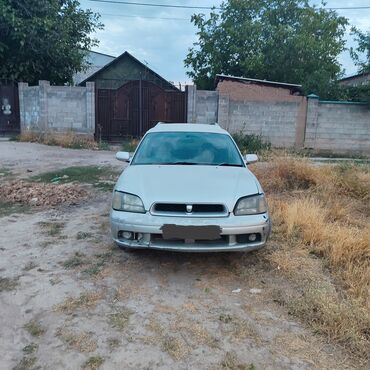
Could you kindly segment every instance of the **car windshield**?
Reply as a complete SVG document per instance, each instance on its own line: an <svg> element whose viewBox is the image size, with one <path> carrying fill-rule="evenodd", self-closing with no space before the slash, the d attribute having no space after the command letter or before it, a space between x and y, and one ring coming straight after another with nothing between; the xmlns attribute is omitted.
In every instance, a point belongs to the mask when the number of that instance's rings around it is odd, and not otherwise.
<svg viewBox="0 0 370 370"><path fill-rule="evenodd" d="M191 165L232 166L243 167L244 165L242 158L230 136L225 134L201 132L158 132L147 134L140 145L132 161L133 165L157 164L164 165Z"/></svg>

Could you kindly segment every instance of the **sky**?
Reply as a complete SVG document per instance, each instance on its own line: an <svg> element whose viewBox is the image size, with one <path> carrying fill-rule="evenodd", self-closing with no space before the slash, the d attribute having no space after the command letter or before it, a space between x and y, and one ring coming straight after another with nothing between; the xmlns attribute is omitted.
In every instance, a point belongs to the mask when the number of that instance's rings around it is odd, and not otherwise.
<svg viewBox="0 0 370 370"><path fill-rule="evenodd" d="M202 13L208 14L209 10L184 9L105 3L88 0L80 0L81 7L85 9L89 8L94 11L101 14L101 21L105 25L104 30L100 30L94 35L101 43L92 50L118 57L126 50L168 80L178 84L191 84L192 82L186 74L186 70L183 62L187 54L188 50L197 39L196 35L197 29L190 21L191 14ZM370 9L363 9L349 10L337 10L339 15L347 17L350 24L364 31L370 30ZM223 0L131 0L129 1L156 4L160 4L217 7L221 4ZM345 7L370 6L370 0L327 0L326 7ZM338 59L345 70L345 75L350 75L356 73L357 69L350 58L349 51L344 51ZM346 33L347 47L355 46L355 42L349 33L349 26ZM320 5L320 0L310 0L311 4Z"/></svg>

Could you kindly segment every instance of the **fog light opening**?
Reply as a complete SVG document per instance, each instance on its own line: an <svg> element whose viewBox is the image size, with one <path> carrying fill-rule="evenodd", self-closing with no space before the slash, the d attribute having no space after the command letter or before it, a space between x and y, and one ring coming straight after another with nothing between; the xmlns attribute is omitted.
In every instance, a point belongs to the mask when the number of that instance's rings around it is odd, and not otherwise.
<svg viewBox="0 0 370 370"><path fill-rule="evenodd" d="M122 231L122 236L123 238L128 240L132 239L133 235L132 233L128 231L124 231L123 233Z"/></svg>
<svg viewBox="0 0 370 370"><path fill-rule="evenodd" d="M248 239L248 240L252 242L256 241L257 237L257 235L255 234L249 234Z"/></svg>

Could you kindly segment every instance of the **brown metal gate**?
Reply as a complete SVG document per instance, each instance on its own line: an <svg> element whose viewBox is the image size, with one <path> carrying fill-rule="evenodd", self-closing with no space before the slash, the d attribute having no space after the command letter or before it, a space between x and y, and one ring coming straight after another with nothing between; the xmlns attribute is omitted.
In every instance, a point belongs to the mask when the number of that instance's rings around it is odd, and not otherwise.
<svg viewBox="0 0 370 370"><path fill-rule="evenodd" d="M96 135L104 140L114 141L119 140L125 137L140 137L148 130L156 125L159 121L164 122L186 122L186 106L185 93L180 91L173 91L165 90L155 84L148 81L130 81L119 88L115 90L107 89L97 89L96 94Z"/></svg>
<svg viewBox="0 0 370 370"><path fill-rule="evenodd" d="M0 135L16 134L20 132L19 107L18 92L17 84L15 82L6 80L0 80Z"/></svg>

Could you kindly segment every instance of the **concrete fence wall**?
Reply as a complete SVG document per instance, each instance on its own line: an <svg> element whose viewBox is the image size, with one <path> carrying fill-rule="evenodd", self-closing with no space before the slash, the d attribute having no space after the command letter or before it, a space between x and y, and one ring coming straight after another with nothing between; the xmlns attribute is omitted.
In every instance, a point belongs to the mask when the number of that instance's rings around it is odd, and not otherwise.
<svg viewBox="0 0 370 370"><path fill-rule="evenodd" d="M72 131L81 134L93 135L95 131L95 108L94 83L87 83L86 87L66 86L50 86L49 81L39 81L39 86L30 86L26 83L18 83L20 110L21 132L29 130L43 132L67 132Z"/></svg>
<svg viewBox="0 0 370 370"><path fill-rule="evenodd" d="M365 104L357 103L321 101L317 98L308 98L308 107L305 137L305 147L324 151L347 152L370 153L370 108Z"/></svg>
<svg viewBox="0 0 370 370"><path fill-rule="evenodd" d="M288 94L275 87L261 88L253 84L247 89L243 86L244 92L238 90L238 85L233 81L231 86L228 80L228 84L218 85L217 91L198 91L195 86L188 87L188 122L192 123L217 122L224 128L233 133L241 131L246 134L255 134L260 135L275 147L296 148L311 148L317 151L328 151L340 153L370 153L370 110L366 104L358 103L320 101L316 96L308 97Z"/></svg>
<svg viewBox="0 0 370 370"><path fill-rule="evenodd" d="M194 85L189 85L191 86L187 86L187 101L188 103L187 122L196 122L211 123L217 121L218 103L218 95L219 95L217 91L207 91L197 90Z"/></svg>

